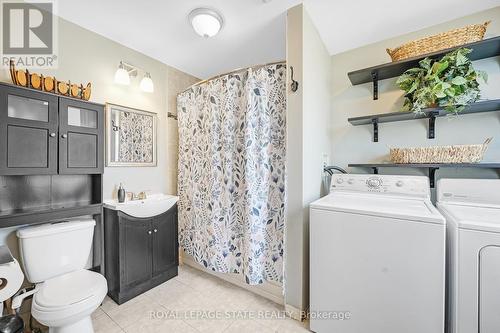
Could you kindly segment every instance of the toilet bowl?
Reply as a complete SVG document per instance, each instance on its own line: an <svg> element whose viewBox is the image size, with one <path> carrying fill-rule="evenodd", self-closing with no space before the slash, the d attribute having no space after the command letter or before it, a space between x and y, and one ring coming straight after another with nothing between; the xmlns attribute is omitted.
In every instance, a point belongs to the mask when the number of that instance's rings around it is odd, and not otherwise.
<svg viewBox="0 0 500 333"><path fill-rule="evenodd" d="M107 283L105 278L99 273L84 269L90 250L95 222L94 220L75 220L66 222L49 224L21 229L17 231L22 261L26 276L29 281L36 284L32 304L32 316L42 324L48 326L50 333L93 333L91 315L102 302L107 292Z"/></svg>
<svg viewBox="0 0 500 333"><path fill-rule="evenodd" d="M92 327L90 319L90 315L95 311L105 297L107 290L107 284L105 279L101 274L86 270L80 270L62 275L46 281L38 286L39 290L34 296L32 304L32 315L41 323L53 329L52 332L56 333L77 332L92 332Z"/></svg>

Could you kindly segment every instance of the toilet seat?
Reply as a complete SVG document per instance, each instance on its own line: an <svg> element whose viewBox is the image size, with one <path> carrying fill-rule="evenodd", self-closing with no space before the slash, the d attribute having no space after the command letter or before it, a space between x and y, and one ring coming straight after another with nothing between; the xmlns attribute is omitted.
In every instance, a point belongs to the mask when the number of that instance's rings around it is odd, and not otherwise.
<svg viewBox="0 0 500 333"><path fill-rule="evenodd" d="M65 307L82 302L96 295L100 295L106 287L105 280L103 276L97 273L84 269L72 272L47 280L40 286L40 290L35 295L35 299L38 305L45 308L51 308Z"/></svg>
<svg viewBox="0 0 500 333"><path fill-rule="evenodd" d="M88 316L96 309L105 297L107 290L107 283L105 278L100 274L87 270L82 269L58 276L42 283L37 286L38 291L34 294L32 305L32 315L41 323L51 327L63 326L70 322L75 321L75 318Z"/></svg>

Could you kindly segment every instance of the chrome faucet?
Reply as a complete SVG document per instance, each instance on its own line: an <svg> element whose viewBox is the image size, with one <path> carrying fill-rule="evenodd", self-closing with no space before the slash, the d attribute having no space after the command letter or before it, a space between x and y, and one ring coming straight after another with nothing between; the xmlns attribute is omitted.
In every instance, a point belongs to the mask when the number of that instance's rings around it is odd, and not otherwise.
<svg viewBox="0 0 500 333"><path fill-rule="evenodd" d="M133 192L127 192L128 195L130 195L130 201L143 200L147 199L147 196L146 191L142 191L136 194Z"/></svg>

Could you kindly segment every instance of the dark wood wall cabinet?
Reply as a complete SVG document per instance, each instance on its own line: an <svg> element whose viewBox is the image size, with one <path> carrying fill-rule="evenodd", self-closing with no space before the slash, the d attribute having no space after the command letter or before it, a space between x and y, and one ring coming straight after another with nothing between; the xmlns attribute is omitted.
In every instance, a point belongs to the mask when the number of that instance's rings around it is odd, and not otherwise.
<svg viewBox="0 0 500 333"><path fill-rule="evenodd" d="M0 175L85 174L102 174L104 169L104 105L58 96L53 94L6 84L0 84Z"/></svg>
<svg viewBox="0 0 500 333"><path fill-rule="evenodd" d="M105 222L105 248L106 276L108 283L108 293L115 302L121 304L142 293L170 279L178 274L178 259L177 204L164 213L150 218L138 218L130 216L120 211L104 208Z"/></svg>
<svg viewBox="0 0 500 333"><path fill-rule="evenodd" d="M104 233L102 203L102 176L104 169L104 105L93 103L32 89L20 87L5 83L0 83L0 228L41 223L92 214L97 223L94 235L94 267L104 271L103 250Z"/></svg>

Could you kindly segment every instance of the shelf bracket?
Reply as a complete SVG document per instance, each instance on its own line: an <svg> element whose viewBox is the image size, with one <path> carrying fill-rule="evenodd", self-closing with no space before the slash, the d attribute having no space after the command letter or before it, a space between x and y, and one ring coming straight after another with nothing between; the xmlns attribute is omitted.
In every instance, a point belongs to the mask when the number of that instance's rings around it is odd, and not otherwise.
<svg viewBox="0 0 500 333"><path fill-rule="evenodd" d="M379 135L378 137L379 132L378 127L378 119L372 119L373 129L373 142L378 142L379 140Z"/></svg>
<svg viewBox="0 0 500 333"><path fill-rule="evenodd" d="M429 116L429 120L428 135L428 139L434 139L435 137L435 124L437 112L431 112Z"/></svg>
<svg viewBox="0 0 500 333"><path fill-rule="evenodd" d="M371 74L372 78L373 88L373 100L378 100L378 72L372 72Z"/></svg>
<svg viewBox="0 0 500 333"><path fill-rule="evenodd" d="M374 174L379 174L379 170L378 167L372 167L373 173Z"/></svg>
<svg viewBox="0 0 500 333"><path fill-rule="evenodd" d="M440 169L437 167L431 167L428 169L428 173L430 182L430 186L431 188L435 188L435 178L436 170Z"/></svg>

